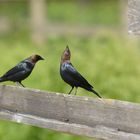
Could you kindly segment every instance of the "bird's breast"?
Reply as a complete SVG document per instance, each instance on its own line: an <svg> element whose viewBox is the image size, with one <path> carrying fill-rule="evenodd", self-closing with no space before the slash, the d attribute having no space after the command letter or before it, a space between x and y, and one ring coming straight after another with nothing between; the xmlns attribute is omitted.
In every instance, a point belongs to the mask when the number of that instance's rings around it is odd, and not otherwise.
<svg viewBox="0 0 140 140"><path fill-rule="evenodd" d="M33 71L31 70L35 67L34 66L32 63L26 62L27 63L23 63L23 65L22 65L26 72L27 71Z"/></svg>

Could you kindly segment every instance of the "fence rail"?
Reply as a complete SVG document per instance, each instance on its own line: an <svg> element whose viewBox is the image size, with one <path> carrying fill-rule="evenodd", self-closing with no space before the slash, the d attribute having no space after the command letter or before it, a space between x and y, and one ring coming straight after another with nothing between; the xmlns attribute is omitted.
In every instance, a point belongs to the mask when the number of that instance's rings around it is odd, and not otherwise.
<svg viewBox="0 0 140 140"><path fill-rule="evenodd" d="M140 140L140 105L132 103L115 100L109 99L103 99L101 100L88 97L82 97L58 93L54 93L32 89L10 86L0 86L0 119L8 120L20 123L24 123L30 125L46 128L57 131L72 134L91 137L100 138L107 140Z"/></svg>

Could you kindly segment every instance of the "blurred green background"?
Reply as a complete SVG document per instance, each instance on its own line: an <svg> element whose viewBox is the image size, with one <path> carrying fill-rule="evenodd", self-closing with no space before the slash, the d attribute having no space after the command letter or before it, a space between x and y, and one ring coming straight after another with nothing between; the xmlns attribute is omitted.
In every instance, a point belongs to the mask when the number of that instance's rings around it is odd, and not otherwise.
<svg viewBox="0 0 140 140"><path fill-rule="evenodd" d="M30 77L23 82L27 87L44 90L64 93L68 93L71 88L62 81L59 75L59 64L61 55L67 44L70 47L72 55L72 63L88 80L103 97L135 102L140 102L140 67L139 63L140 57L140 42L138 37L131 36L127 34L125 22L127 26L125 10L128 2L124 3L120 0L94 0L90 1L82 0L70 0L62 1L50 0L46 1L44 13L46 23L42 28L48 31L44 32L46 36L40 37L39 41L31 37L34 33L31 29L30 19L31 17L30 11L31 4L27 1L12 1L7 2L6 1L0 2L0 48L1 52L0 59L1 60L0 67L0 73L1 75L13 66L23 59L35 53L42 55L47 60L38 63ZM0 140L44 140L48 139L55 140L88 140L91 138L87 138L69 135L35 127L19 124L4 121L0 121ZM84 90L79 88L77 94L80 96L91 96L94 98L96 96ZM80 34L69 32L69 27L74 27L78 29L79 26L85 29L86 32L76 31ZM58 30L47 30L53 28L54 29L59 28L60 24L63 28L63 24L67 27L63 33ZM93 29L94 32L87 30L89 27ZM4 84L14 84L10 82L3 83Z"/></svg>

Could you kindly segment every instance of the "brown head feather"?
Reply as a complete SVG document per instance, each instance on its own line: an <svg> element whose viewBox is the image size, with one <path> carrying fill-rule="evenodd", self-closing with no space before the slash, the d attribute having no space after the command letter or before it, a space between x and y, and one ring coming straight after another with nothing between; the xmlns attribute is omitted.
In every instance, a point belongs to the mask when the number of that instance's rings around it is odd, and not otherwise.
<svg viewBox="0 0 140 140"><path fill-rule="evenodd" d="M71 55L71 54L70 50L68 46L66 46L66 48L63 53L61 57L61 64L67 61L70 61Z"/></svg>
<svg viewBox="0 0 140 140"><path fill-rule="evenodd" d="M44 58L43 58L39 55L35 54L33 55L28 58L31 62L35 64L37 62L40 60L44 60Z"/></svg>

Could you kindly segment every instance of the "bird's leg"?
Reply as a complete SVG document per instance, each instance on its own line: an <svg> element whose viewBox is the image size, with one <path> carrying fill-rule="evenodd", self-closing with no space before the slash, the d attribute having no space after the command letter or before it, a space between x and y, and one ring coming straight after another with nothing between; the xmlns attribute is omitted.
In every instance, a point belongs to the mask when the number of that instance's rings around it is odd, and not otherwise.
<svg viewBox="0 0 140 140"><path fill-rule="evenodd" d="M74 85L69 92L68 94L71 94L72 91L74 87Z"/></svg>
<svg viewBox="0 0 140 140"><path fill-rule="evenodd" d="M78 86L77 88L76 86L75 90L75 94L73 95L76 95L77 91Z"/></svg>
<svg viewBox="0 0 140 140"><path fill-rule="evenodd" d="M19 86L26 87L20 82L16 82L16 85Z"/></svg>
<svg viewBox="0 0 140 140"><path fill-rule="evenodd" d="M19 86L20 85L19 82L16 82L16 86Z"/></svg>
<svg viewBox="0 0 140 140"><path fill-rule="evenodd" d="M23 87L25 87L21 82L17 82Z"/></svg>

